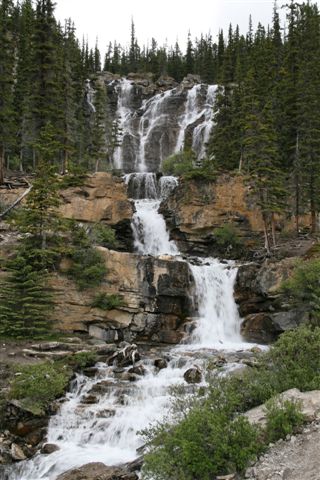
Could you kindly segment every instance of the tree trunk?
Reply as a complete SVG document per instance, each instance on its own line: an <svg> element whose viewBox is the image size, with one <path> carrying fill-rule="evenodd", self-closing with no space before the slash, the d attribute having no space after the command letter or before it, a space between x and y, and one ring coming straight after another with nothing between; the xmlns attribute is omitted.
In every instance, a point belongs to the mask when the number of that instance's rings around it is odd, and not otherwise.
<svg viewBox="0 0 320 480"><path fill-rule="evenodd" d="M62 168L61 174L64 175L67 173L68 169L68 151L65 149L63 153Z"/></svg>
<svg viewBox="0 0 320 480"><path fill-rule="evenodd" d="M273 245L275 248L276 244L276 239L275 226L275 222L274 213L272 213L271 217L271 221L272 237Z"/></svg>
<svg viewBox="0 0 320 480"><path fill-rule="evenodd" d="M99 170L99 167L100 161L98 158L95 163L95 172L96 174Z"/></svg>
<svg viewBox="0 0 320 480"><path fill-rule="evenodd" d="M2 145L0 145L0 184L1 186L4 182L4 176L5 158L5 153L4 146Z"/></svg>
<svg viewBox="0 0 320 480"><path fill-rule="evenodd" d="M22 174L23 170L23 150L21 147L20 154L20 158L19 169Z"/></svg>
<svg viewBox="0 0 320 480"><path fill-rule="evenodd" d="M268 232L268 225L267 220L265 216L266 215L263 215L264 229L264 236L265 244L264 246L268 254L270 253L270 244Z"/></svg>

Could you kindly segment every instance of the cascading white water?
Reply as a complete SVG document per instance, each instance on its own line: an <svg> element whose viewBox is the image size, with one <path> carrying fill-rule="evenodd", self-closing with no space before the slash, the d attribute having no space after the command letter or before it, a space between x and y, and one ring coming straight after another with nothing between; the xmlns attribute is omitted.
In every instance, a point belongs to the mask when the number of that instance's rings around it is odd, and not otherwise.
<svg viewBox="0 0 320 480"><path fill-rule="evenodd" d="M197 326L186 344L167 352L171 359L166 369L159 370L153 366L152 359L143 362L146 373L134 383L119 379L113 368L100 363L98 375L93 379L78 375L73 388L57 415L52 417L49 425L47 442L56 444L60 449L50 455L38 455L33 459L22 463L9 469L5 480L56 480L57 476L69 469L93 462L101 462L107 465L117 465L131 461L138 456L137 449L144 443L138 433L153 422L161 421L168 411L171 399L170 394L170 387L177 384L185 385L184 374L187 369L195 365L202 365L206 360L204 349L228 348L231 341L233 350L238 342L238 348L242 348L241 339L239 332L239 317L233 295L233 286L237 269L213 259L195 259L189 266L195 282L195 303L198 307L199 318ZM135 233L137 253L157 255L164 253L178 255L179 251L175 243L170 241L165 222L158 209L161 198L165 198L177 186L177 179L170 177L160 177L151 173L128 174L125 178L129 193L135 200L137 212L133 221L133 231L140 230ZM96 403L91 404L85 400L87 396L99 392ZM191 354L189 350L197 350L196 356ZM176 257L176 261L184 261L180 257Z"/></svg>
<svg viewBox="0 0 320 480"><path fill-rule="evenodd" d="M187 129L192 128L192 146L198 158L202 159L205 155L206 146L212 126L213 108L216 86L202 84L198 84L186 91L180 87L168 90L157 94L146 100L142 100L133 83L125 79L121 79L115 88L118 95L117 112L116 116L119 122L119 127L122 133L122 144L115 149L113 161L116 168L143 173L149 170L158 171L164 159L173 154L183 149Z"/></svg>
<svg viewBox="0 0 320 480"><path fill-rule="evenodd" d="M140 147L138 156L136 162L136 170L142 172L146 172L147 168L145 160L145 149L146 145L149 140L150 134L154 128L158 125L160 121L163 122L163 119L169 115L165 108L168 97L172 94L172 90L167 91L156 95L150 100L145 103L142 108L144 112L140 120L139 125ZM163 159L164 158L159 158L160 165Z"/></svg>
<svg viewBox="0 0 320 480"><path fill-rule="evenodd" d="M129 188L129 192L135 199L135 207L136 211L133 217L132 223L132 227L134 238L134 245L137 252L142 255L150 255L157 256L165 254L172 255L178 255L179 251L175 243L170 240L169 234L163 216L158 212L161 201L177 186L177 179L173 177L161 177L158 182L156 174L149 173L143 174L129 174L124 178Z"/></svg>
<svg viewBox="0 0 320 480"><path fill-rule="evenodd" d="M202 260L198 259L197 264L188 264L191 270L195 281L195 303L197 304L199 316L196 327L191 336L190 343L196 346L212 348L234 348L236 344L242 344L240 332L240 320L237 307L233 297L234 284L238 270L229 264L223 264L217 260L208 258Z"/></svg>
<svg viewBox="0 0 320 480"><path fill-rule="evenodd" d="M175 149L175 153L179 152L183 149L185 138L185 130L187 126L195 122L199 115L199 112L197 108L197 101L198 93L201 88L201 83L188 90L187 99L184 113L180 119L179 123L179 127L180 127L176 145Z"/></svg>
<svg viewBox="0 0 320 480"><path fill-rule="evenodd" d="M123 135L134 135L131 129L131 124L130 119L133 113L130 107L130 100L132 92L133 86L131 82L124 78L120 82L120 83L117 89L118 93L117 115L117 119L119 128ZM115 148L113 160L115 168L122 169L122 150L124 146L120 145Z"/></svg>
<svg viewBox="0 0 320 480"><path fill-rule="evenodd" d="M209 140L210 134L214 124L213 119L213 107L215 99L217 89L217 85L209 85L208 87L205 107L203 111L199 116L200 119L204 115L204 121L195 127L193 134L193 141L192 146L193 150L197 153L198 159L205 159L206 147Z"/></svg>
<svg viewBox="0 0 320 480"><path fill-rule="evenodd" d="M117 465L132 461L137 457L137 449L143 444L143 440L137 433L148 426L152 422L160 421L166 412L170 402L168 391L171 385L184 384L183 374L185 370L193 364L193 359L185 358L184 369L181 368L181 355L176 354L165 369L159 370L145 362L146 374L134 383L116 381L112 373L112 368L101 365L100 375L93 380L79 375L76 380L76 384L72 392L67 395L67 399L56 416L51 418L48 434L48 442L58 445L61 449L49 455L39 455L32 460L22 463L9 473L7 480L55 480L59 474L64 472L71 468L92 462L101 462L107 465ZM102 381L110 382L110 391L101 396L96 404L88 405L81 402L91 389Z"/></svg>

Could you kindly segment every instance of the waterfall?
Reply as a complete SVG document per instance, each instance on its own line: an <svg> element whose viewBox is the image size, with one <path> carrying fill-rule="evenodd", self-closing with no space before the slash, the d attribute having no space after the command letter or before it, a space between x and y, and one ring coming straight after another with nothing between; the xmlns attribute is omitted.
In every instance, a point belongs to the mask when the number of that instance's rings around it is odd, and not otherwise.
<svg viewBox="0 0 320 480"><path fill-rule="evenodd" d="M172 90L169 90L164 93L158 94L143 105L142 109L144 112L140 120L139 125L140 148L136 163L136 170L142 172L146 172L147 168L145 156L146 146L150 139L151 134L158 125L165 123L170 113L166 107L168 97L172 95ZM160 165L163 159L160 153L159 163Z"/></svg>
<svg viewBox="0 0 320 480"><path fill-rule="evenodd" d="M133 112L130 106L130 102L133 88L133 84L126 79L121 79L120 83L117 87L118 98L117 107L117 118L119 130L122 134L122 138L135 136L134 135L131 124L131 120ZM121 169L123 166L123 143L115 148L113 161L116 168Z"/></svg>
<svg viewBox="0 0 320 480"><path fill-rule="evenodd" d="M180 117L179 126L179 133L176 144L175 149L175 153L179 152L183 149L185 138L185 131L187 126L195 122L199 116L199 112L197 108L197 103L198 93L201 88L201 83L188 90L187 99L184 114Z"/></svg>
<svg viewBox="0 0 320 480"><path fill-rule="evenodd" d="M165 254L172 255L179 255L178 249L174 242L170 240L168 231L163 216L158 212L161 201L177 186L177 180L173 177L162 177L158 180L157 175L152 173L145 174L139 173L137 174L129 174L124 178L128 186L129 195L135 199L135 207L136 211L133 217L132 223L132 227L134 238L134 245L137 252L142 255L150 255L157 256Z"/></svg>
<svg viewBox="0 0 320 480"><path fill-rule="evenodd" d="M88 378L77 374L73 387L67 396L58 413L50 419L47 442L58 445L59 449L50 455L38 455L34 458L8 468L5 480L56 480L57 476L69 469L93 462L101 462L107 465L117 465L132 461L138 456L137 449L142 446L142 439L137 433L154 422L161 421L168 412L171 400L170 389L173 385L186 385L184 374L187 369L195 365L203 368L208 357L212 355L212 349L244 349L239 332L239 317L233 295L233 287L237 271L233 264L223 263L213 259L191 259L188 264L194 279L194 305L198 313L197 326L185 344L175 348L167 349L166 354L169 358L167 367L159 371L154 365L154 359L150 358L142 362L146 374L138 378L135 382L131 382L119 372L103 363L98 364L99 371L95 378ZM177 245L170 239L164 219L158 211L161 200L167 197L177 185L177 179L173 177L166 177L153 173L139 173L124 176L129 195L134 199L136 210L132 225L137 253L155 255L167 254L176 256L174 261L185 261L180 257ZM90 396L96 397L96 403L91 402ZM205 349L210 349L208 354Z"/></svg>
<svg viewBox="0 0 320 480"><path fill-rule="evenodd" d="M234 285L237 273L237 269L227 264L223 264L214 259L206 259L202 260L198 259L197 265L190 263L189 266L192 272L195 283L195 302L197 306L199 318L195 329L191 336L190 343L196 346L206 347L211 348L232 347L236 344L241 344L240 325L240 320L237 307L233 297L233 293Z"/></svg>
<svg viewBox="0 0 320 480"><path fill-rule="evenodd" d="M115 88L117 95L117 110L116 115L122 135L122 144L115 149L113 161L115 167L128 172L138 172L142 173L161 170L162 161L169 156L183 149L187 132L192 135L192 146L198 158L202 159L205 155L206 146L213 124L213 106L216 90L215 85L198 84L187 90L180 86L157 94L146 99L134 82L122 78L119 82L112 82L112 88Z"/></svg>

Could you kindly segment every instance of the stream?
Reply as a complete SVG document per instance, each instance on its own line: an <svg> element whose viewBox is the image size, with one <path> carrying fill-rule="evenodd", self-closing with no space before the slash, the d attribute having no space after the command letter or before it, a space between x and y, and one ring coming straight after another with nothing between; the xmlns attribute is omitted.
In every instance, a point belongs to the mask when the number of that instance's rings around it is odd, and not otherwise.
<svg viewBox="0 0 320 480"><path fill-rule="evenodd" d="M110 466L123 464L134 460L140 455L137 451L144 443L138 432L154 422L159 421L166 415L170 402L170 387L178 384L188 386L183 376L187 369L196 366L204 370L206 361L217 350L231 353L251 348L252 344L243 344L240 333L240 320L233 293L238 268L231 262L221 262L212 258L182 258L176 243L170 240L164 219L158 211L161 201L178 185L174 177L164 177L151 173L134 173L125 176L129 194L135 202L136 212L132 222L135 250L138 255L173 256L179 261L187 262L195 285L192 295L197 314L194 320L194 327L179 346L161 349L151 348L138 364L145 373L134 382L129 382L120 371L103 363L98 364L98 372L93 379L78 374L58 413L50 419L46 442L58 445L59 450L49 455L39 454L34 458L9 468L7 478L11 480L55 480L57 476L71 468L94 462L102 462ZM167 368L159 369L154 366L154 359L160 357L167 359ZM230 362L225 369L237 367Z"/></svg>

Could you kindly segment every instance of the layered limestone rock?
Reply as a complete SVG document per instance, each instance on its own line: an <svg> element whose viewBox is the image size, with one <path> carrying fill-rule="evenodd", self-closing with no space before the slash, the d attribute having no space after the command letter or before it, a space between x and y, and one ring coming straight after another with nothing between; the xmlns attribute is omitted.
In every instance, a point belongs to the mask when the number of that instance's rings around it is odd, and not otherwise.
<svg viewBox="0 0 320 480"><path fill-rule="evenodd" d="M161 212L165 217L171 231L172 236L179 245L180 250L190 253L207 255L216 253L216 246L214 236L214 230L226 223L235 225L245 241L250 241L263 232L263 219L252 192L252 188L247 184L242 176L221 175L215 182L196 180L181 181L179 185L161 206Z"/></svg>
<svg viewBox="0 0 320 480"><path fill-rule="evenodd" d="M187 263L168 257L155 258L147 256L142 257L134 254L113 251L103 248L99 248L105 259L107 270L106 280L100 288L93 291L79 291L73 282L65 276L56 274L52 279L52 285L56 292L56 305L54 317L59 329L63 331L87 331L93 336L112 343L121 340L132 341L136 339L164 343L176 343L180 341L183 335L183 321L189 313L190 307L189 292L192 285L192 281ZM96 294L101 293L122 295L124 304L121 308L108 311L90 307Z"/></svg>
<svg viewBox="0 0 320 480"><path fill-rule="evenodd" d="M127 194L126 186L122 179L109 173L99 172L86 178L84 185L80 187L72 187L61 191L62 204L60 207L60 213L65 218L75 219L80 222L88 222L93 223L102 222L115 228L119 240L129 251L132 247L132 234L130 224L134 208L132 202L129 201Z"/></svg>
<svg viewBox="0 0 320 480"><path fill-rule="evenodd" d="M282 284L290 277L297 263L298 257L293 257L284 259L280 261L272 260L267 260L261 264L257 263L253 263L245 264L239 267L235 289L235 297L239 307L239 311L240 315L243 319L241 330L243 337L247 340L262 343L269 343L273 341L282 333L287 330L292 329L309 320L309 312L302 308L294 308L288 302L285 295L281 289Z"/></svg>

